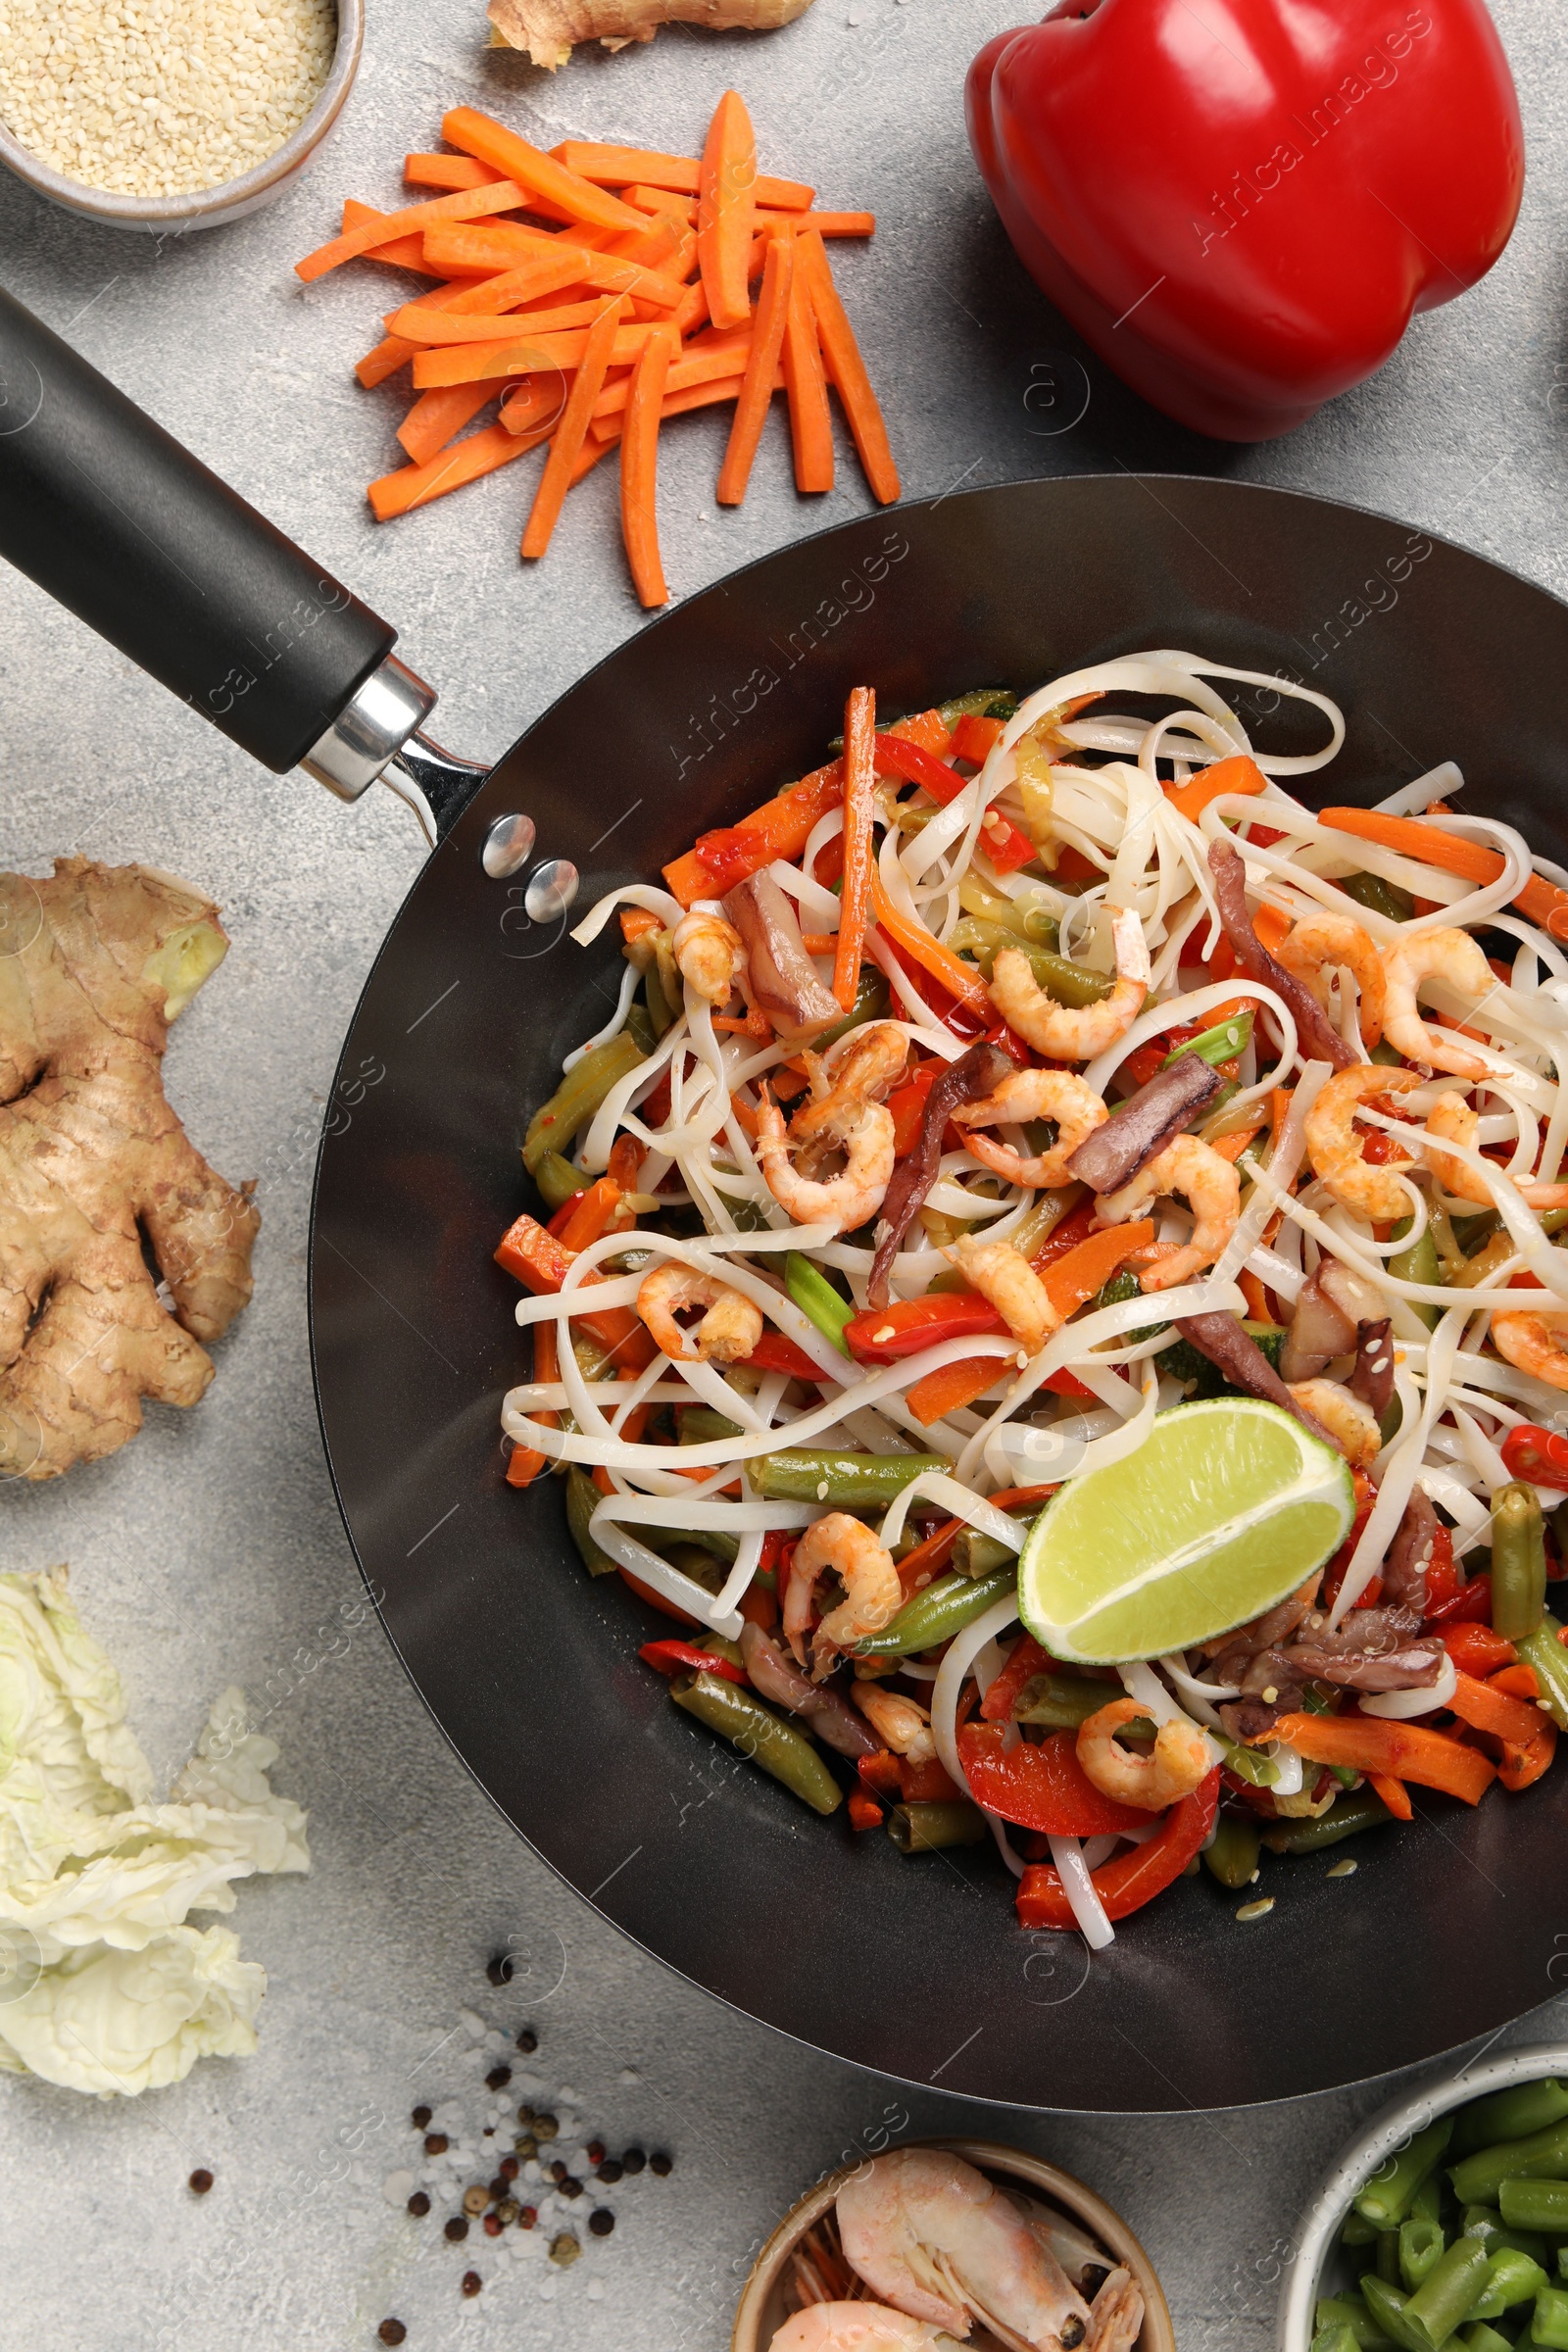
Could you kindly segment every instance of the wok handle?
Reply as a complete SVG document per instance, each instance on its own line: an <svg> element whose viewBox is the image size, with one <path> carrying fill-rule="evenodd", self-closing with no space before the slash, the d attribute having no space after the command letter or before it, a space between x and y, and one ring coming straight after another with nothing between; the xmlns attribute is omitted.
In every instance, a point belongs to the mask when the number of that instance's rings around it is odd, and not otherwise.
<svg viewBox="0 0 1568 2352"><path fill-rule="evenodd" d="M0 555L273 772L303 764L344 797L353 798L377 776L433 707L436 695L391 655L397 633L230 489L25 309L0 288Z"/></svg>

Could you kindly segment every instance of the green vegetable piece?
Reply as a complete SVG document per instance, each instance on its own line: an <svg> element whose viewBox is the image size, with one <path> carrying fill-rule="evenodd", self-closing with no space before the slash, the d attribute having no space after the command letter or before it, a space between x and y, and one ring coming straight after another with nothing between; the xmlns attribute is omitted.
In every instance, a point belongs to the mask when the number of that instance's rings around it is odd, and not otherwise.
<svg viewBox="0 0 1568 2352"><path fill-rule="evenodd" d="M726 1679L700 1670L674 1677L669 1689L674 1703L728 1740L743 1755L777 1780L820 1815L830 1815L843 1804L843 1792L810 1741L798 1730L781 1719L752 1693Z"/></svg>
<svg viewBox="0 0 1568 2352"><path fill-rule="evenodd" d="M1000 688L983 688L969 691L943 703L939 708L939 713L945 726L952 732L960 718L966 715L987 716L1008 719L1015 714L1018 705L1016 698L1007 690Z"/></svg>
<svg viewBox="0 0 1568 2352"><path fill-rule="evenodd" d="M848 1358L851 1352L843 1333L858 1310L803 1253L792 1250L785 1255L785 1283L789 1296L838 1350Z"/></svg>
<svg viewBox="0 0 1568 2352"><path fill-rule="evenodd" d="M1396 922L1407 922L1413 917L1415 903L1411 895L1399 886L1372 873L1363 871L1336 878L1336 886L1360 905Z"/></svg>
<svg viewBox="0 0 1568 2352"><path fill-rule="evenodd" d="M669 1556L676 1548L701 1549L723 1567L733 1566L738 1551L739 1540L735 1535L718 1529L690 1531L639 1526L636 1539L662 1556Z"/></svg>
<svg viewBox="0 0 1568 2352"><path fill-rule="evenodd" d="M887 1017L890 1005L890 990L888 981L880 966L867 962L861 964L856 999L849 1013L811 1040L812 1051L820 1054L851 1029Z"/></svg>
<svg viewBox="0 0 1568 2352"><path fill-rule="evenodd" d="M1402 2288L1399 2278L1397 2230L1379 2232L1374 2249L1374 2269L1377 2277L1390 2285Z"/></svg>
<svg viewBox="0 0 1568 2352"><path fill-rule="evenodd" d="M1402 2315L1406 2327L1424 2352L1436 2352L1470 2315L1491 2269L1485 2249L1473 2238L1461 2237L1444 2253L1410 2296Z"/></svg>
<svg viewBox="0 0 1568 2352"><path fill-rule="evenodd" d="M1410 2206L1409 2218L1436 2222L1442 2219L1445 2200L1442 2173L1434 2172L1419 2186Z"/></svg>
<svg viewBox="0 0 1568 2352"><path fill-rule="evenodd" d="M591 1180L558 1152L549 1150L544 1154L535 1173L535 1181L548 1209L553 1216L571 1200L587 1190Z"/></svg>
<svg viewBox="0 0 1568 2352"><path fill-rule="evenodd" d="M1166 1055L1161 1067L1168 1068L1184 1055L1195 1054L1212 1066L1240 1057L1251 1041L1254 1016L1250 1009L1200 1033Z"/></svg>
<svg viewBox="0 0 1568 2352"><path fill-rule="evenodd" d="M1015 1562L1017 1555L998 1540L967 1528L956 1541L951 1563L957 1574L970 1578L987 1576L1010 1562Z"/></svg>
<svg viewBox="0 0 1568 2352"><path fill-rule="evenodd" d="M1077 1729L1096 1711L1125 1694L1124 1687L1094 1679L1042 1674L1030 1679L1021 1690L1013 1711L1018 1722L1052 1729Z"/></svg>
<svg viewBox="0 0 1568 2352"><path fill-rule="evenodd" d="M1434 1238L1428 1228L1411 1249L1396 1252L1388 1261L1390 1273L1397 1279L1417 1284L1438 1287L1443 1283L1443 1272ZM1435 1304L1414 1304L1412 1311L1434 1329L1441 1311ZM1394 1225L1394 1238L1397 1240L1410 1230L1413 1219L1406 1217Z"/></svg>
<svg viewBox="0 0 1568 2352"><path fill-rule="evenodd" d="M660 964L657 958L650 963L644 978L644 992L649 1022L657 1038L662 1037L678 1016L681 1009L680 1004L671 1000L665 989Z"/></svg>
<svg viewBox="0 0 1568 2352"><path fill-rule="evenodd" d="M1531 2328L1536 2345L1550 2347L1552 2352L1568 2352L1568 2291L1544 2284L1537 2294Z"/></svg>
<svg viewBox="0 0 1568 2352"><path fill-rule="evenodd" d="M1185 1339L1178 1339L1170 1348L1160 1350L1157 1360L1161 1372L1186 1385L1196 1383L1195 1399L1230 1394L1247 1394L1226 1379L1218 1367ZM1277 1372L1286 1333L1282 1327L1246 1320L1243 1327ZM1144 1335L1126 1334L1124 1340Z"/></svg>
<svg viewBox="0 0 1568 2352"><path fill-rule="evenodd" d="M1424 2342L1406 2323L1405 2312L1408 2299L1401 2288L1369 2272L1361 2279L1362 2295L1371 2318L1389 2339L1405 2352L1428 2352Z"/></svg>
<svg viewBox="0 0 1568 2352"><path fill-rule="evenodd" d="M1451 2340L1456 2345L1464 2347L1464 2352L1514 2352L1508 2338L1484 2322L1478 2322L1456 2334Z"/></svg>
<svg viewBox="0 0 1568 2352"><path fill-rule="evenodd" d="M1560 1731L1568 1731L1568 1649L1559 1638L1563 1629L1555 1617L1546 1611L1538 1628L1518 1642L1519 1655L1535 1669L1541 1692L1552 1719Z"/></svg>
<svg viewBox="0 0 1568 2352"><path fill-rule="evenodd" d="M1557 2174L1549 2178L1506 2178L1499 2186L1498 2196L1503 2221L1511 2227L1556 2233L1568 2231L1568 2180Z"/></svg>
<svg viewBox="0 0 1568 2352"><path fill-rule="evenodd" d="M642 1053L646 1056L652 1054L658 1041L653 1023L645 1005L635 1001L628 1007L625 1022L625 1031L630 1034Z"/></svg>
<svg viewBox="0 0 1568 2352"><path fill-rule="evenodd" d="M589 1531L589 1522L602 1496L590 1474L577 1463L567 1466L565 1481L565 1500L568 1531L588 1573L594 1577L614 1573L618 1565L599 1544Z"/></svg>
<svg viewBox="0 0 1568 2352"><path fill-rule="evenodd" d="M1442 2161L1452 2132L1452 2118L1445 2116L1414 2134L1383 2164L1354 2200L1355 2210L1380 2230L1393 2230L1408 2216L1417 2189ZM1325 1823L1340 1811L1345 1799L1337 1799L1331 1814L1323 1817Z"/></svg>
<svg viewBox="0 0 1568 2352"><path fill-rule="evenodd" d="M1533 1487L1519 1481L1503 1487L1494 1501L1492 1528L1492 1612L1494 1631L1516 1643L1538 1630L1543 1621L1546 1584L1543 1511Z"/></svg>
<svg viewBox="0 0 1568 2352"><path fill-rule="evenodd" d="M1469 2319L1490 2321L1501 2316L1503 2312L1519 2303L1532 2300L1548 2281L1545 2268L1528 2256L1510 2247L1488 2249L1489 2271L1481 2293L1467 2315Z"/></svg>
<svg viewBox="0 0 1568 2352"><path fill-rule="evenodd" d="M645 1057L635 1040L624 1030L590 1052L568 1072L554 1096L535 1113L528 1126L522 1151L523 1165L534 1176L547 1151L564 1154L581 1129L594 1117L614 1085L636 1068Z"/></svg>
<svg viewBox="0 0 1568 2352"><path fill-rule="evenodd" d="M678 1408L678 1438L681 1445L702 1444L741 1436L742 1426L709 1406L695 1405Z"/></svg>
<svg viewBox="0 0 1568 2352"><path fill-rule="evenodd" d="M1109 978L1043 949L1030 953L1026 942L1025 949L1038 984L1056 1002L1070 1007L1079 1008L1102 1002L1111 994L1115 982Z"/></svg>
<svg viewBox="0 0 1568 2352"><path fill-rule="evenodd" d="M1374 2244L1381 2233L1352 2209L1346 2218L1341 2230L1340 2236L1342 2244L1353 2248Z"/></svg>
<svg viewBox="0 0 1568 2352"><path fill-rule="evenodd" d="M1395 2340L1385 2333L1360 2297L1340 2295L1318 2298L1315 2307L1314 2321L1316 2329L1320 2330L1329 2326L1342 2325L1348 2328L1360 2352L1384 2352Z"/></svg>
<svg viewBox="0 0 1568 2352"><path fill-rule="evenodd" d="M1339 2321L1320 2328L1312 2338L1310 2352L1360 2352L1359 2340L1348 2322Z"/></svg>
<svg viewBox="0 0 1568 2352"><path fill-rule="evenodd" d="M1249 1885L1257 1871L1260 1845L1257 1822L1237 1816L1224 1816L1217 1822L1213 1840L1202 1852L1203 1864L1221 1886L1238 1891Z"/></svg>
<svg viewBox="0 0 1568 2352"><path fill-rule="evenodd" d="M1220 1732L1215 1737L1224 1750L1226 1767L1250 1785L1261 1788L1272 1788L1280 1779L1280 1767L1259 1748L1251 1748L1230 1740ZM1346 2242L1364 2242L1356 2239Z"/></svg>
<svg viewBox="0 0 1568 2352"><path fill-rule="evenodd" d="M1504 2181L1536 2179L1568 2180L1568 2118L1520 2139L1494 2145L1472 2154L1450 2169L1449 2178L1461 2205L1494 2203L1501 2206L1500 2190ZM1524 2228L1550 2226L1531 2223L1518 2216ZM1504 2221L1515 2219L1502 2210Z"/></svg>
<svg viewBox="0 0 1568 2352"><path fill-rule="evenodd" d="M1438 2221L1413 2215L1399 2226L1397 2236L1399 2278L1407 2292L1413 2292L1434 2269L1446 2250L1445 2232Z"/></svg>
<svg viewBox="0 0 1568 2352"><path fill-rule="evenodd" d="M908 1483L923 1472L951 1471L951 1462L941 1455L906 1454L875 1455L822 1449L784 1449L759 1458L749 1467L752 1481L762 1499L818 1502L832 1508L855 1510L885 1510Z"/></svg>
<svg viewBox="0 0 1568 2352"><path fill-rule="evenodd" d="M912 1597L884 1630L856 1644L857 1655L899 1656L918 1653L947 1640L1016 1588L1016 1566L1010 1559L1006 1566L977 1580L948 1573Z"/></svg>
<svg viewBox="0 0 1568 2352"><path fill-rule="evenodd" d="M888 1815L887 1832L900 1851L906 1854L984 1842L989 1835L981 1808L965 1800L941 1802L915 1802L895 1806Z"/></svg>
<svg viewBox="0 0 1568 2352"><path fill-rule="evenodd" d="M993 977L996 956L1004 948L1025 956L1038 985L1052 994L1052 973L1061 969L1061 959L1055 952L1056 928L1052 924L1049 936L1041 939L990 917L963 915L956 925L948 942L955 954L970 956L987 981ZM1042 932L1047 927L1042 917L1035 925Z"/></svg>
<svg viewBox="0 0 1568 2352"><path fill-rule="evenodd" d="M1280 1819L1266 1824L1261 1832L1263 1844L1272 1852L1297 1855L1316 1852L1371 1828L1384 1825L1393 1818L1369 1788L1338 1795L1329 1811L1320 1816ZM1357 2207L1380 2228L1393 2228L1408 2207L1383 2221L1358 2197Z"/></svg>

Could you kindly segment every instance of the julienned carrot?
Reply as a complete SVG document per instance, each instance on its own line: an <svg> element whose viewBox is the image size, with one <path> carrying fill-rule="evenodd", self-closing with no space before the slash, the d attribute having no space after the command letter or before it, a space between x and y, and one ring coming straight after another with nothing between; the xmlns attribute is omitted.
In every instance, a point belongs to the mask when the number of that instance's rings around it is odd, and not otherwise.
<svg viewBox="0 0 1568 2352"><path fill-rule="evenodd" d="M556 159L586 180L626 190L638 183L650 190L697 195L700 186L701 165L697 160L617 145L567 140L551 150ZM793 211L803 211L812 204L814 191L801 183L760 174L756 179L757 202Z"/></svg>
<svg viewBox="0 0 1568 2352"><path fill-rule="evenodd" d="M727 377L714 381L694 385L673 393L666 393L661 412L662 421L705 408L732 401L738 396L740 378ZM590 438L603 451L620 440L625 411L618 411L593 421ZM775 377L774 391L783 389L781 375Z"/></svg>
<svg viewBox="0 0 1568 2352"><path fill-rule="evenodd" d="M789 401L797 488L805 494L831 491L834 483L834 456L826 378L807 270L798 255L787 305L782 360Z"/></svg>
<svg viewBox="0 0 1568 2352"><path fill-rule="evenodd" d="M852 688L846 705L843 760L844 865L841 916L837 939L832 989L842 1009L848 1012L855 1004L859 982L859 971L870 909L870 887L874 857L875 729L875 693L871 688Z"/></svg>
<svg viewBox="0 0 1568 2352"><path fill-rule="evenodd" d="M521 541L520 554L526 560L536 560L545 554L572 479L573 469L584 441L595 403L605 382L626 298L612 297L592 329L565 407L551 442L550 452Z"/></svg>
<svg viewBox="0 0 1568 2352"><path fill-rule="evenodd" d="M445 222L459 222L521 207L525 201L523 190L508 179L476 189L460 191L362 222L297 263L296 275L309 284L347 261L416 230L422 231Z"/></svg>
<svg viewBox="0 0 1568 2352"><path fill-rule="evenodd" d="M474 384L440 388L422 393L413 405L398 429L397 438L412 462L417 466L427 463L449 444L501 389L501 380L487 379Z"/></svg>
<svg viewBox="0 0 1568 2352"><path fill-rule="evenodd" d="M750 316L747 264L754 233L757 169L756 139L749 112L737 91L724 92L714 110L705 145L699 183L698 253L712 322L721 327L741 325Z"/></svg>
<svg viewBox="0 0 1568 2352"><path fill-rule="evenodd" d="M382 343L357 363L355 373L368 389L384 380L410 361L418 347L406 338L388 333ZM423 308L442 311L455 308L466 297L473 293L477 281L465 278L422 290L420 300Z"/></svg>
<svg viewBox="0 0 1568 2352"><path fill-rule="evenodd" d="M760 199L756 219L760 229L795 228L804 231L811 231L824 237L872 237L875 231L876 216L869 212L828 211L795 212L766 208Z"/></svg>
<svg viewBox="0 0 1568 2352"><path fill-rule="evenodd" d="M537 437L554 433L564 413L568 394L566 377L558 373L525 377L513 389L500 410L498 420L510 433ZM503 385L514 379L502 379Z"/></svg>
<svg viewBox="0 0 1568 2352"><path fill-rule="evenodd" d="M462 222L443 227L439 222L425 235L425 255L432 268L484 272L534 266L550 282L539 287L540 292L578 282L599 291L630 294L671 313L683 304L688 290L674 279L632 261L597 249L574 238L569 242L546 233L508 223L472 227ZM575 266L568 276L562 267L569 261Z"/></svg>
<svg viewBox="0 0 1568 2352"><path fill-rule="evenodd" d="M534 1340L533 1378L536 1383L554 1383L560 1379L558 1336L558 1325L552 1321L535 1326ZM547 1457L539 1450L516 1446L510 1456L506 1473L509 1487L521 1488L531 1484L547 1466ZM559 1426L559 1414L553 1409L536 1411L533 1417L553 1428Z"/></svg>
<svg viewBox="0 0 1568 2352"><path fill-rule="evenodd" d="M925 1376L908 1390L905 1400L910 1412L926 1427L954 1411L965 1408L1013 1369L1009 1358L992 1355L960 1359Z"/></svg>
<svg viewBox="0 0 1568 2352"><path fill-rule="evenodd" d="M417 352L413 367L415 388L472 381L482 376L514 375L574 369L581 365L590 329L578 328L535 337L520 329L510 338ZM672 330L648 324L622 325L617 328L612 364L625 367L639 360L650 338L657 333L665 339L665 349L674 348Z"/></svg>
<svg viewBox="0 0 1568 2352"><path fill-rule="evenodd" d="M868 483L879 503L891 503L900 497L900 479L891 450L884 418L847 315L840 300L820 233L810 228L798 236L798 269L804 271L808 285L816 331L826 374L840 396Z"/></svg>
<svg viewBox="0 0 1568 2352"><path fill-rule="evenodd" d="M666 389L667 395L727 377L743 377L747 371L754 345L748 338L730 345L691 351L671 364ZM612 415L626 406L630 390L630 379L623 376L601 391L595 410L596 418Z"/></svg>
<svg viewBox="0 0 1568 2352"><path fill-rule="evenodd" d="M623 538L634 584L645 609L664 605L668 595L660 554L657 517L658 436L666 378L677 345L674 329L666 325L640 330L646 338L638 361L621 440L621 514Z"/></svg>
<svg viewBox="0 0 1568 2352"><path fill-rule="evenodd" d="M1380 1773L1369 1773L1366 1777L1375 1793L1395 1818L1406 1822L1413 1820L1413 1807L1404 1784L1401 1780Z"/></svg>
<svg viewBox="0 0 1568 2352"><path fill-rule="evenodd" d="M950 996L989 1022L996 1016L985 986L975 966L963 963L923 925L905 918L887 898L874 862L871 874L871 896L877 926L927 971Z"/></svg>
<svg viewBox="0 0 1568 2352"><path fill-rule="evenodd" d="M1476 1804L1495 1776L1494 1766L1479 1750L1422 1725L1380 1718L1314 1715L1299 1711L1280 1717L1271 1734L1309 1761L1384 1775L1445 1791Z"/></svg>
<svg viewBox="0 0 1568 2352"><path fill-rule="evenodd" d="M572 467L569 487L575 487L609 453L612 443L598 441L590 437L582 446Z"/></svg>
<svg viewBox="0 0 1568 2352"><path fill-rule="evenodd" d="M1151 1220L1140 1220L1092 1234L1040 1271L1040 1278L1057 1314L1064 1320L1095 1296L1128 1258L1148 1248L1154 1238L1154 1226Z"/></svg>
<svg viewBox="0 0 1568 2352"><path fill-rule="evenodd" d="M1335 808L1322 810L1318 822L1475 883L1479 888L1495 880L1504 869L1501 854L1417 819L1397 817L1376 810ZM1539 876L1532 876L1512 904L1557 938L1568 937L1568 893Z"/></svg>
<svg viewBox="0 0 1568 2352"><path fill-rule="evenodd" d="M374 249L366 258L396 266L425 270L422 246L422 232L416 231ZM345 199L342 207L341 229L346 233L363 224L385 217L379 210L353 199Z"/></svg>
<svg viewBox="0 0 1568 2352"><path fill-rule="evenodd" d="M629 207L479 111L460 106L443 117L442 134L450 144L502 172L531 195L542 197L575 220L612 229L636 228L643 225Z"/></svg>
<svg viewBox="0 0 1568 2352"><path fill-rule="evenodd" d="M498 422L441 451L426 464L401 466L368 485L368 496L377 519L383 521L426 504L508 464L547 439L551 426L532 434L514 435Z"/></svg>
<svg viewBox="0 0 1568 2352"><path fill-rule="evenodd" d="M570 1214L559 1237L564 1249L576 1253L589 1247L609 1230L622 1198L621 1186L612 1178L607 1175L600 1178L576 1199Z"/></svg>
<svg viewBox="0 0 1568 2352"><path fill-rule="evenodd" d="M500 305L493 311L455 313L415 302L389 315L389 331L401 335L417 348L445 349L461 343L495 341L509 334L545 335L592 325L602 315L607 301L615 302L621 297L589 296L580 301L514 316L509 305Z"/></svg>
<svg viewBox="0 0 1568 2352"><path fill-rule="evenodd" d="M1224 794L1254 796L1266 790L1268 779L1249 756L1236 755L1215 762L1182 785L1167 791L1166 798L1173 808L1196 822L1212 801Z"/></svg>
<svg viewBox="0 0 1568 2352"><path fill-rule="evenodd" d="M496 169L470 157L428 153L411 153L405 156L404 178L410 184L452 190L466 189L493 183L506 175Z"/></svg>
<svg viewBox="0 0 1568 2352"><path fill-rule="evenodd" d="M769 238L749 360L717 486L716 499L721 506L742 504L771 401L783 344L796 261L794 240L785 234Z"/></svg>
<svg viewBox="0 0 1568 2352"><path fill-rule="evenodd" d="M1456 1690L1446 1703L1449 1710L1472 1727L1516 1745L1528 1744L1539 1733L1544 1718L1536 1704L1509 1695L1460 1670L1456 1673Z"/></svg>

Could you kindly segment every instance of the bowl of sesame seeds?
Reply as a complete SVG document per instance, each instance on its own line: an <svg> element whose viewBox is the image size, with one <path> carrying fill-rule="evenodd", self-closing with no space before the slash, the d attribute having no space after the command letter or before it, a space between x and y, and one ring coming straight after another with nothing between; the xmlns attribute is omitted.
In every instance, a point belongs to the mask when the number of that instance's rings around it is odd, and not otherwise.
<svg viewBox="0 0 1568 2352"><path fill-rule="evenodd" d="M80 215L115 225L167 234L227 223L267 205L303 168L335 122L357 72L363 40L363 0L0 0L0 160L38 193Z"/></svg>

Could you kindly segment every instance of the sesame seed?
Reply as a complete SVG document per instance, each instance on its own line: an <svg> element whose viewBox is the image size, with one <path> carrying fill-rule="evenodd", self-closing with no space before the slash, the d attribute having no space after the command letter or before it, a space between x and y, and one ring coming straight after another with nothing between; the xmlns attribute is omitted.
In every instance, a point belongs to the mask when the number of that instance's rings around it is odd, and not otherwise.
<svg viewBox="0 0 1568 2352"><path fill-rule="evenodd" d="M1239 1908L1235 1915L1238 1922L1250 1922L1265 1916L1274 1908L1275 1898L1265 1897L1248 1903Z"/></svg>
<svg viewBox="0 0 1568 2352"><path fill-rule="evenodd" d="M1272 1704L1277 1701L1279 1695L1278 1687L1270 1686L1263 1690L1262 1696L1265 1703Z"/></svg>
<svg viewBox="0 0 1568 2352"><path fill-rule="evenodd" d="M1353 1857L1345 1857L1331 1865L1326 1873L1327 1878L1346 1878L1355 1873L1358 1867L1357 1860Z"/></svg>
<svg viewBox="0 0 1568 2352"><path fill-rule="evenodd" d="M818 1483L816 1490L816 1498L820 1501L826 1500L829 1493L829 1486L827 1481L823 1480Z"/></svg>
<svg viewBox="0 0 1568 2352"><path fill-rule="evenodd" d="M878 1329L872 1336L872 1344L877 1345L884 1344L896 1336L896 1328L889 1323Z"/></svg>

